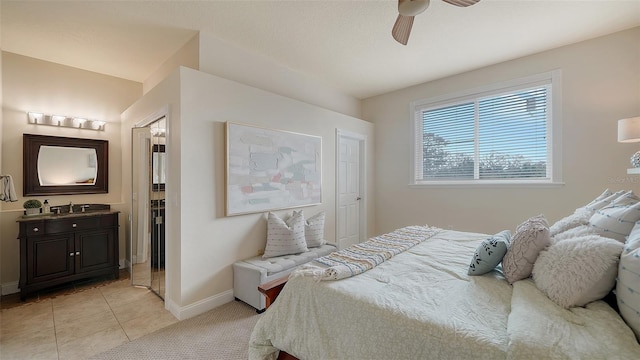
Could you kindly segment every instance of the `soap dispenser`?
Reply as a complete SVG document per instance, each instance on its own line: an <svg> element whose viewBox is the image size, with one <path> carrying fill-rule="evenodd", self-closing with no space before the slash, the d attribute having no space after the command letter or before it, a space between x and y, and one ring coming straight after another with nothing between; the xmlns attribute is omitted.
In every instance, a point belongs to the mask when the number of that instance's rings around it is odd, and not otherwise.
<svg viewBox="0 0 640 360"><path fill-rule="evenodd" d="M43 213L45 214L50 213L50 205L48 201L48 199L45 199L43 206Z"/></svg>

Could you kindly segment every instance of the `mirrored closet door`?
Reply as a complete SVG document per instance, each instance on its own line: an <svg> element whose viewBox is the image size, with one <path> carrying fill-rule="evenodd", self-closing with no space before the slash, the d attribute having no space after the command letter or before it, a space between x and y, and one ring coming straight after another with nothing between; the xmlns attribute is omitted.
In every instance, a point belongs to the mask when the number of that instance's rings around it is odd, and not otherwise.
<svg viewBox="0 0 640 360"><path fill-rule="evenodd" d="M166 123L166 118L161 118L143 127L132 128L132 210L130 256L132 285L148 287L160 297L164 299L165 285L165 205Z"/></svg>

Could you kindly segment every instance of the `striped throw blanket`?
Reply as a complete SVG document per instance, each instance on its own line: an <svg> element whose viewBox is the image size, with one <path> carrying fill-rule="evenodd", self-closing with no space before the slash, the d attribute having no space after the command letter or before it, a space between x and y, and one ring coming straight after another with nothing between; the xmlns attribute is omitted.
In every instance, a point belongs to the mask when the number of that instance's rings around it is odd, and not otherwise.
<svg viewBox="0 0 640 360"><path fill-rule="evenodd" d="M426 226L407 226L386 234L372 238L363 242L314 260L315 265L308 265L297 271L294 275L312 276L319 280L337 280L357 275L371 269L398 254L416 245L438 233L442 229Z"/></svg>

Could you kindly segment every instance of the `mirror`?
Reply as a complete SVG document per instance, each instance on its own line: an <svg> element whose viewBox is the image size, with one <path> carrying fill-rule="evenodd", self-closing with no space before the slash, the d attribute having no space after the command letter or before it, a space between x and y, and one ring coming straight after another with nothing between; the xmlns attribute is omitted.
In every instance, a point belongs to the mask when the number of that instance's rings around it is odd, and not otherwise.
<svg viewBox="0 0 640 360"><path fill-rule="evenodd" d="M41 146L38 155L38 162L37 166L39 182L41 186L95 185L97 173L97 155L95 149L51 146Z"/></svg>
<svg viewBox="0 0 640 360"><path fill-rule="evenodd" d="M23 134L23 154L24 196L46 195L81 194L108 193L108 141L101 140L61 137L27 134Z"/></svg>
<svg viewBox="0 0 640 360"><path fill-rule="evenodd" d="M156 144L153 145L152 166L153 171L152 178L153 181L152 184L153 191L164 191L165 185L165 168L166 160L165 145L160 145Z"/></svg>

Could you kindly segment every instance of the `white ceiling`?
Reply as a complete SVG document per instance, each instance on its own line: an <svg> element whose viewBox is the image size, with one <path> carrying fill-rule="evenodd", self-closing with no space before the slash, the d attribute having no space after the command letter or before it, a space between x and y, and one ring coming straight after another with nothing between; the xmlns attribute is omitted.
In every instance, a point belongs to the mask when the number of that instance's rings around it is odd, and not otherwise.
<svg viewBox="0 0 640 360"><path fill-rule="evenodd" d="M142 82L163 62L199 31L207 32L236 45L267 57L289 68L302 73L342 92L361 99L443 77L640 25L640 0L486 0L467 8L458 8L439 0L431 0L430 8L416 17L408 46L403 46L393 40L390 33L397 15L396 0L250 1L93 1L21 1L1 0L1 50L127 79Z"/></svg>

